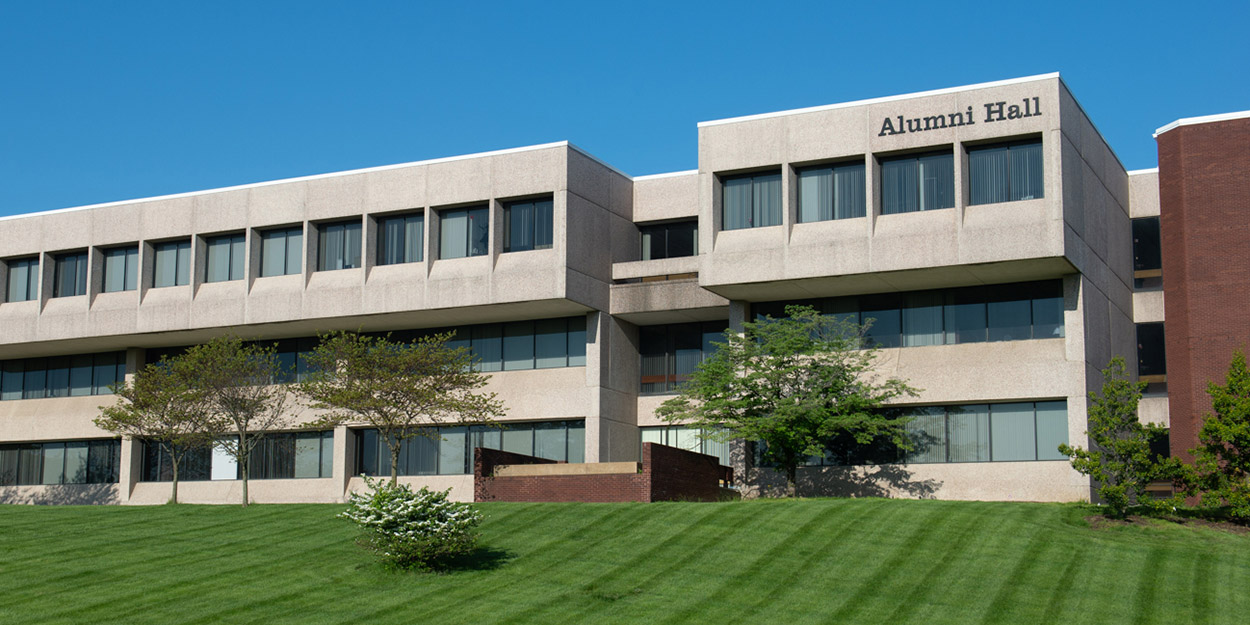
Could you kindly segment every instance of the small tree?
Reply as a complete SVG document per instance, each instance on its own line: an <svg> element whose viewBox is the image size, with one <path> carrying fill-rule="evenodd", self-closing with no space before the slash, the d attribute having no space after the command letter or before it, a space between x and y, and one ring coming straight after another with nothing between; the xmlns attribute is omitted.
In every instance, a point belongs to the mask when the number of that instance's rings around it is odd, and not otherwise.
<svg viewBox="0 0 1250 625"><path fill-rule="evenodd" d="M1188 494L1200 497L1201 506L1210 510L1226 506L1229 515L1242 523L1250 521L1250 376L1244 352L1240 349L1235 352L1223 386L1210 382L1207 391L1212 400L1213 412L1207 415L1199 432L1199 446L1191 451L1195 458L1195 463L1186 481Z"/></svg>
<svg viewBox="0 0 1250 625"><path fill-rule="evenodd" d="M1074 469L1093 478L1098 482L1097 492L1106 504L1105 513L1113 518L1123 518L1135 501L1139 503L1151 481L1174 478L1180 462L1173 458L1159 459L1151 450L1151 443L1167 434L1167 429L1157 424L1143 424L1138 418L1138 404L1146 384L1129 380L1123 357L1116 356L1102 372L1104 383L1099 393L1089 392L1088 435L1092 444L1088 450L1066 444L1059 445L1059 451L1070 457Z"/></svg>
<svg viewBox="0 0 1250 625"><path fill-rule="evenodd" d="M391 486L397 482L399 457L403 441L418 436L439 440L437 425L448 423L494 424L493 419L504 414L503 406L492 393L479 392L490 377L474 368L470 351L466 348L448 348L447 343L452 335L447 333L424 337L411 343L393 342L388 339L348 332L336 332L325 336L308 359L312 373L296 387L311 408L327 411L316 425L333 426L349 422L363 422L375 427L389 448L391 461Z"/></svg>
<svg viewBox="0 0 1250 625"><path fill-rule="evenodd" d="M883 438L903 449L912 448L905 429L906 419L892 417L884 404L897 397L915 395L917 391L898 378L878 379L872 372L879 350L865 343L865 326L820 314L809 307L790 306L785 309L789 318L746 322L742 334L727 331L717 351L696 369L678 397L668 400L656 412L665 421L686 423L703 428L704 436L723 441L738 438L765 443L765 458L775 463L786 474L788 495L795 496L797 469L811 455L823 455L828 442L837 437L849 437L862 446Z"/></svg>
<svg viewBox="0 0 1250 625"><path fill-rule="evenodd" d="M181 358L189 383L203 398L209 413L210 429L220 436L215 445L236 460L242 479L242 506L248 506L248 481L251 453L267 432L290 427L295 424L287 409L287 388L273 383L284 374L275 347L246 343L236 336L219 336L204 344L191 347Z"/></svg>
<svg viewBox="0 0 1250 625"><path fill-rule="evenodd" d="M100 407L102 414L93 421L100 428L122 435L138 438L158 445L170 458L172 473L171 503L178 503L179 465L189 451L210 446L214 437L206 418L206 406L200 393L190 386L183 366L177 359L149 365L137 372L132 379L110 387L119 400L113 405Z"/></svg>

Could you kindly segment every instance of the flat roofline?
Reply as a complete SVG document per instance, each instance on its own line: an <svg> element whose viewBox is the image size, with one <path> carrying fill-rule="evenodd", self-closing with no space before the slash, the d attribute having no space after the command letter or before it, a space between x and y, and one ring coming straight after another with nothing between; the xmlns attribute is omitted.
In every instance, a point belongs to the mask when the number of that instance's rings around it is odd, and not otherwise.
<svg viewBox="0 0 1250 625"><path fill-rule="evenodd" d="M497 150L365 168L265 181L179 193L130 199L4 216L0 216L0 221L101 208L184 198L236 190L249 189L291 183L384 171L416 166L427 165L546 149L564 147L576 151L616 173L629 179L629 176L568 141L559 141L550 143Z"/></svg>
<svg viewBox="0 0 1250 625"><path fill-rule="evenodd" d="M1153 168L1150 168L1134 170L1127 171L1126 173L1131 176L1138 175L1157 174L1159 170L1157 166Z"/></svg>
<svg viewBox="0 0 1250 625"><path fill-rule="evenodd" d="M1157 129L1153 135L1155 137L1180 126L1201 124L1240 119L1250 118L1250 110L1243 111L1188 118L1181 118Z"/></svg>
<svg viewBox="0 0 1250 625"><path fill-rule="evenodd" d="M759 114L699 122L696 126L702 127L757 120L792 115L823 111L895 101L955 93L972 90L1059 78L1059 71L1051 73L940 89L859 100L828 105L823 105Z"/></svg>
<svg viewBox="0 0 1250 625"><path fill-rule="evenodd" d="M699 174L699 169L693 169L691 170L687 170L661 173L638 176L632 178L634 181L659 179Z"/></svg>

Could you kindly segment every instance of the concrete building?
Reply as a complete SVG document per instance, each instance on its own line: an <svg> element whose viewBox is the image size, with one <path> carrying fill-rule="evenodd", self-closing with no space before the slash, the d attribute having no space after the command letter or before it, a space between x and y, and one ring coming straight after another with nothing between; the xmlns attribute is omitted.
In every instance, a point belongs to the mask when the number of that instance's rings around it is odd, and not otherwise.
<svg viewBox="0 0 1250 625"><path fill-rule="evenodd" d="M637 461L642 441L693 447L732 463L750 493L772 488L779 479L744 446L699 442L694 431L658 421L653 411L711 349L711 337L794 300L873 322L872 339L883 347L880 369L924 390L905 406L927 444L908 456L837 449L802 471L806 492L1062 501L1089 499L1091 485L1053 449L1060 442L1086 443L1086 393L1101 386L1100 370L1114 354L1133 360L1147 324L1165 319L1159 273L1166 273L1169 319L1203 302L1172 293L1184 273L1169 237L1205 236L1180 224L1203 198L1168 186L1173 166L1203 125L1160 130L1161 172L1127 172L1056 73L979 85L701 123L698 170L632 178L566 142L0 219L0 499L7 501L99 501L158 504L168 497L166 458L140 441L115 439L92 424L110 384L167 352L227 332L278 343L280 354L296 367L317 333L335 329L414 333L449 327L478 355L508 413L509 430L445 427L442 442L414 442L401 459L404 479L472 498L472 449L485 446L573 462ZM373 431L342 426L331 432L283 433L270 439L251 472L254 501L339 502L364 472L390 472ZM238 469L221 454L204 453L179 491L186 502L238 501ZM1165 268L1142 269L1134 247L1138 219L1158 216L1162 205ZM1168 422L1168 396L1157 381L1142 418ZM1168 358L1185 353L1175 333L1168 332Z"/></svg>

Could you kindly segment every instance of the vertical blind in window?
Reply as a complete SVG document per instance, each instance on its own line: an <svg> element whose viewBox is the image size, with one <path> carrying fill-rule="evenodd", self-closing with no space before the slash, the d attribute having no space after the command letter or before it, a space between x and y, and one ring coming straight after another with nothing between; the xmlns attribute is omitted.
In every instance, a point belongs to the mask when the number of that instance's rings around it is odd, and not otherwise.
<svg viewBox="0 0 1250 625"><path fill-rule="evenodd" d="M215 282L235 280L240 280L244 278L245 236L242 232L238 234L219 236L206 239L206 282Z"/></svg>
<svg viewBox="0 0 1250 625"><path fill-rule="evenodd" d="M908 463L942 463L1059 460L1068 459L1057 450L1059 445L1068 442L1068 426L1066 401L1048 401L925 407L904 409L905 416L912 417L906 428L916 448L905 456Z"/></svg>
<svg viewBox="0 0 1250 625"><path fill-rule="evenodd" d="M266 434L254 448L249 459L248 479L292 479L332 477L333 451L333 431L322 431ZM186 452L179 463L179 481L204 481L212 479L240 479L240 471L233 458L225 454L215 453L213 448L196 448ZM155 482L172 481L172 458L158 443L144 441L141 481Z"/></svg>
<svg viewBox="0 0 1250 625"><path fill-rule="evenodd" d="M943 152L911 157L895 158L881 161L882 214L894 214L954 207L954 188L953 155L949 152Z"/></svg>
<svg viewBox="0 0 1250 625"><path fill-rule="evenodd" d="M535 201L509 203L504 206L504 252L524 251L551 248L553 239L553 200L547 199Z"/></svg>
<svg viewBox="0 0 1250 625"><path fill-rule="evenodd" d="M378 249L378 265L385 265L418 262L423 259L424 215L419 213L385 218L380 220L381 239Z"/></svg>
<svg viewBox="0 0 1250 625"><path fill-rule="evenodd" d="M500 450L570 463L584 462L585 436L584 422L580 420L505 424L502 429L482 426L443 426L430 428L432 437L417 436L402 441L397 466L399 475L472 474L475 458L474 450L479 447ZM389 475L391 470L390 447L376 429L358 430L356 475Z"/></svg>
<svg viewBox="0 0 1250 625"><path fill-rule="evenodd" d="M138 259L138 247L131 247L107 249L103 251L104 265L104 273L103 292L116 292L133 290L137 289Z"/></svg>
<svg viewBox="0 0 1250 625"><path fill-rule="evenodd" d="M60 254L55 259L53 297L65 297L87 294L87 252Z"/></svg>
<svg viewBox="0 0 1250 625"><path fill-rule="evenodd" d="M277 230L272 230L261 233L261 261L260 276L264 277L297 274L301 272L302 268L301 256L303 251L301 226Z"/></svg>
<svg viewBox="0 0 1250 625"><path fill-rule="evenodd" d="M125 352L107 352L103 353L41 358L31 358L0 361L0 400L35 399L54 397L97 395L110 393L109 385L123 381L125 374Z"/></svg>
<svg viewBox="0 0 1250 625"><path fill-rule="evenodd" d="M39 282L39 259L33 258L11 260L7 261L8 274L6 296L6 302L12 302L29 301L37 298Z"/></svg>
<svg viewBox="0 0 1250 625"><path fill-rule="evenodd" d="M718 342L723 341L723 332L728 326L726 321L664 325L640 327L641 393L658 393L677 392L699 364L714 353Z"/></svg>
<svg viewBox="0 0 1250 625"><path fill-rule="evenodd" d="M189 285L190 265L190 240L154 244L153 248L155 253L153 286L157 288L175 286Z"/></svg>
<svg viewBox="0 0 1250 625"><path fill-rule="evenodd" d="M1023 142L972 149L968 151L969 158L970 204L982 204L1043 198L1043 176L1042 145L1040 141Z"/></svg>
<svg viewBox="0 0 1250 625"><path fill-rule="evenodd" d="M1037 282L830 298L793 302L772 302L752 304L757 319L766 315L776 318L784 317L785 305L806 304L825 314L836 315L856 323L872 323L864 336L869 343L882 347L914 346L1053 338L1064 337L1062 283L1058 280Z"/></svg>
<svg viewBox="0 0 1250 625"><path fill-rule="evenodd" d="M852 163L839 165L802 169L797 172L799 209L798 210L798 221L802 223L859 217L866 216L865 175L865 167L863 163Z"/></svg>
<svg viewBox="0 0 1250 625"><path fill-rule="evenodd" d="M79 484L104 484L117 482L120 468L120 441L113 439L100 440L86 440L39 443L0 444L0 486Z"/></svg>
<svg viewBox="0 0 1250 625"><path fill-rule="evenodd" d="M318 271L358 268L361 266L361 248L362 244L361 225L360 221L353 221L330 224L323 224L318 227L319 238L318 243Z"/></svg>
<svg viewBox="0 0 1250 625"><path fill-rule="evenodd" d="M776 173L728 177L722 180L722 230L728 230L779 225L782 221L781 198L781 173Z"/></svg>
<svg viewBox="0 0 1250 625"><path fill-rule="evenodd" d="M447 259L486 255L488 251L489 233L488 210L485 206L480 208L445 210L439 212L440 241L439 258Z"/></svg>

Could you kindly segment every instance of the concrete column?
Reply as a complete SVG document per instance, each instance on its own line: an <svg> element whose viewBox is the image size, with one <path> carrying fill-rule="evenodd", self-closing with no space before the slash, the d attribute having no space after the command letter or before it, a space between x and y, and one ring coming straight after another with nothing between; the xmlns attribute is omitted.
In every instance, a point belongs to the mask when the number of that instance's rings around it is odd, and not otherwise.
<svg viewBox="0 0 1250 625"><path fill-rule="evenodd" d="M351 479L354 475L355 463L355 452L354 437L346 426L339 426L334 429L332 468L332 477L340 480L342 494L342 498L346 500L346 492Z"/></svg>
<svg viewBox="0 0 1250 625"><path fill-rule="evenodd" d="M119 502L124 504L129 502L134 489L142 474L142 443L134 438L122 438L120 450L120 459L118 493Z"/></svg>
<svg viewBox="0 0 1250 625"><path fill-rule="evenodd" d="M742 300L730 300L729 305L729 329L735 332L742 332L744 322L750 320L750 303Z"/></svg>

